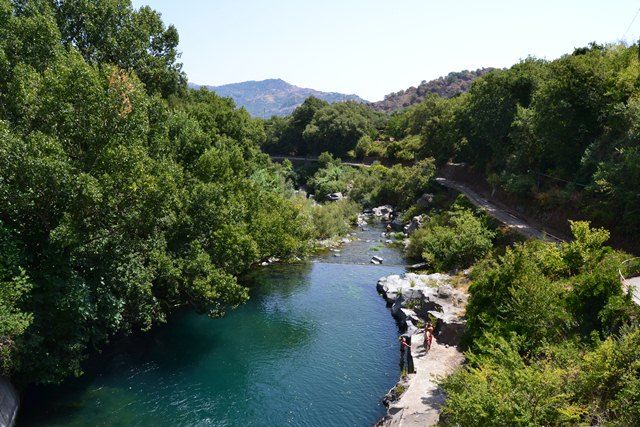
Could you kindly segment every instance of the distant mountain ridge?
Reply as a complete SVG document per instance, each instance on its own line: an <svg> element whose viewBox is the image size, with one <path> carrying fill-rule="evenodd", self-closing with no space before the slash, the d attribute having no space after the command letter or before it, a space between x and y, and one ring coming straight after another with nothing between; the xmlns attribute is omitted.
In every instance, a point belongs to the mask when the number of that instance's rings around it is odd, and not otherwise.
<svg viewBox="0 0 640 427"><path fill-rule="evenodd" d="M189 86L196 89L202 87L214 91L220 96L232 98L238 106L243 107L254 117L268 118L274 115L283 116L290 114L309 97L313 96L331 103L337 102L352 101L363 103L368 102L354 94L343 94L335 92L324 92L312 89L299 87L286 82L281 79L268 79L260 81L249 81L218 86L202 86L190 83Z"/></svg>
<svg viewBox="0 0 640 427"><path fill-rule="evenodd" d="M468 91L473 81L477 78L495 69L489 67L475 70L475 71L464 70L459 72L452 72L445 76L429 81L422 81L418 87L413 87L386 95L382 101L369 103L370 106L380 111L391 112L402 109L421 102L430 94L436 94L446 98L450 98L464 92Z"/></svg>

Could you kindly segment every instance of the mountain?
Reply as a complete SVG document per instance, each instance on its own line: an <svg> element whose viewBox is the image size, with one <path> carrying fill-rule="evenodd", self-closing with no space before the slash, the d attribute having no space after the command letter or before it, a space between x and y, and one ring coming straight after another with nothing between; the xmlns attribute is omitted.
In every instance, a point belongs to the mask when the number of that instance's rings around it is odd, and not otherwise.
<svg viewBox="0 0 640 427"><path fill-rule="evenodd" d="M402 109L421 102L430 94L436 94L446 98L450 98L464 92L468 91L473 81L477 78L495 69L490 67L470 71L466 70L458 72L451 72L446 76L430 81L422 81L418 87L413 87L397 92L386 95L382 101L370 103L369 105L378 110L387 112L391 112Z"/></svg>
<svg viewBox="0 0 640 427"><path fill-rule="evenodd" d="M268 79L260 81L249 81L218 86L202 86L209 90L215 91L220 96L232 98L238 106L244 107L252 116L266 118L276 115L284 116L292 113L295 108L303 103L306 98L313 96L324 100L330 103L348 101L364 103L368 102L355 95L349 95L333 92L324 92L296 86L279 79ZM189 86L196 89L202 87L191 83Z"/></svg>

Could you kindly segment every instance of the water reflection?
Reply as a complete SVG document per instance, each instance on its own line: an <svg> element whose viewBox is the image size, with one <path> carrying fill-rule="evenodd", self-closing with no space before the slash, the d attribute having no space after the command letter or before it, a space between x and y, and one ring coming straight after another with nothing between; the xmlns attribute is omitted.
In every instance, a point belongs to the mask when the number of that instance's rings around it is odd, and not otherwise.
<svg viewBox="0 0 640 427"><path fill-rule="evenodd" d="M397 329L375 287L376 280L384 275L402 272L401 268L389 266L334 264L328 254L317 261L258 269L242 280L251 286L251 301L219 319L212 319L186 311L172 318L170 322L141 337L121 341L87 364L87 375L58 387L36 388L27 393L20 421L22 425L321 425L371 425L384 411L379 399L395 382L398 376ZM344 248L343 258L365 260L369 254L355 253L362 250L356 244Z"/></svg>

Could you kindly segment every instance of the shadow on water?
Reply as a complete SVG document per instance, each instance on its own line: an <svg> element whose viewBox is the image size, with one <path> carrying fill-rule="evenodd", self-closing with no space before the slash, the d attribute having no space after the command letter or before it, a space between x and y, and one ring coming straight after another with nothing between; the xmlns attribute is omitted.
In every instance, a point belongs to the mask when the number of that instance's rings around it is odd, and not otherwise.
<svg viewBox="0 0 640 427"><path fill-rule="evenodd" d="M315 328L313 323L302 318L296 318L278 308L280 302L309 286L307 277L314 265L308 262L290 265L276 265L253 271L242 278L242 283L250 288L251 298L249 302L221 318L210 318L185 309L170 318L167 324L159 325L149 332L122 338L104 348L100 354L93 354L84 365L84 374L79 378L69 379L60 385L33 386L26 390L22 404L20 425L44 425L53 413L58 420L72 419L75 413L83 411L87 399L97 398L101 391L110 391L102 379L112 377L122 377L124 372L131 378L143 376L151 371L164 372L183 372L197 368L216 355L220 356L218 362L223 366L230 347L234 349L234 362L233 381L237 383L247 383L250 372L245 368L263 349L282 354L290 353L309 339Z"/></svg>
<svg viewBox="0 0 640 427"><path fill-rule="evenodd" d="M241 278L239 282L251 289L251 300L258 299L266 295L276 295L287 296L293 293L301 290L301 287L308 287L310 283L306 279L313 268L313 263L309 262L301 262L289 264L275 264L266 268L262 267L255 268Z"/></svg>
<svg viewBox="0 0 640 427"><path fill-rule="evenodd" d="M395 249L379 247L379 230L358 233L358 240L340 249L341 261L352 262L335 264L332 252L318 257L315 261L259 268L242 278L242 283L250 288L251 300L222 318L213 319L184 310L150 332L119 340L87 361L84 376L54 387L33 387L25 392L19 425L323 425L371 425L384 411L379 399L397 380L397 328L375 290L375 282L381 276L404 271L401 267L365 265L372 253L382 253L386 260L402 260Z"/></svg>

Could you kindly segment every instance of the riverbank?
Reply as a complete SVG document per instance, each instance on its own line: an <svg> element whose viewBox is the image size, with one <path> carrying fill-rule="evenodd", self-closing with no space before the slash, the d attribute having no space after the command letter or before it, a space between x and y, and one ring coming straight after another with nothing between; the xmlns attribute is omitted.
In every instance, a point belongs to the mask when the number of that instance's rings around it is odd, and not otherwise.
<svg viewBox="0 0 640 427"><path fill-rule="evenodd" d="M459 341L465 327L464 312L467 300L466 293L451 286L451 277L445 274L433 274L429 275L408 273L403 275L394 275L381 278L377 285L378 292L382 294L405 335L411 337L411 352L416 373L406 373L384 399L388 409L385 417L378 422L377 426L429 426L438 424L440 408L444 402L445 397L438 385L439 380L455 371L464 361L464 356L458 348ZM424 334L423 325L427 318L435 321L435 333L431 348L427 353L424 343Z"/></svg>

